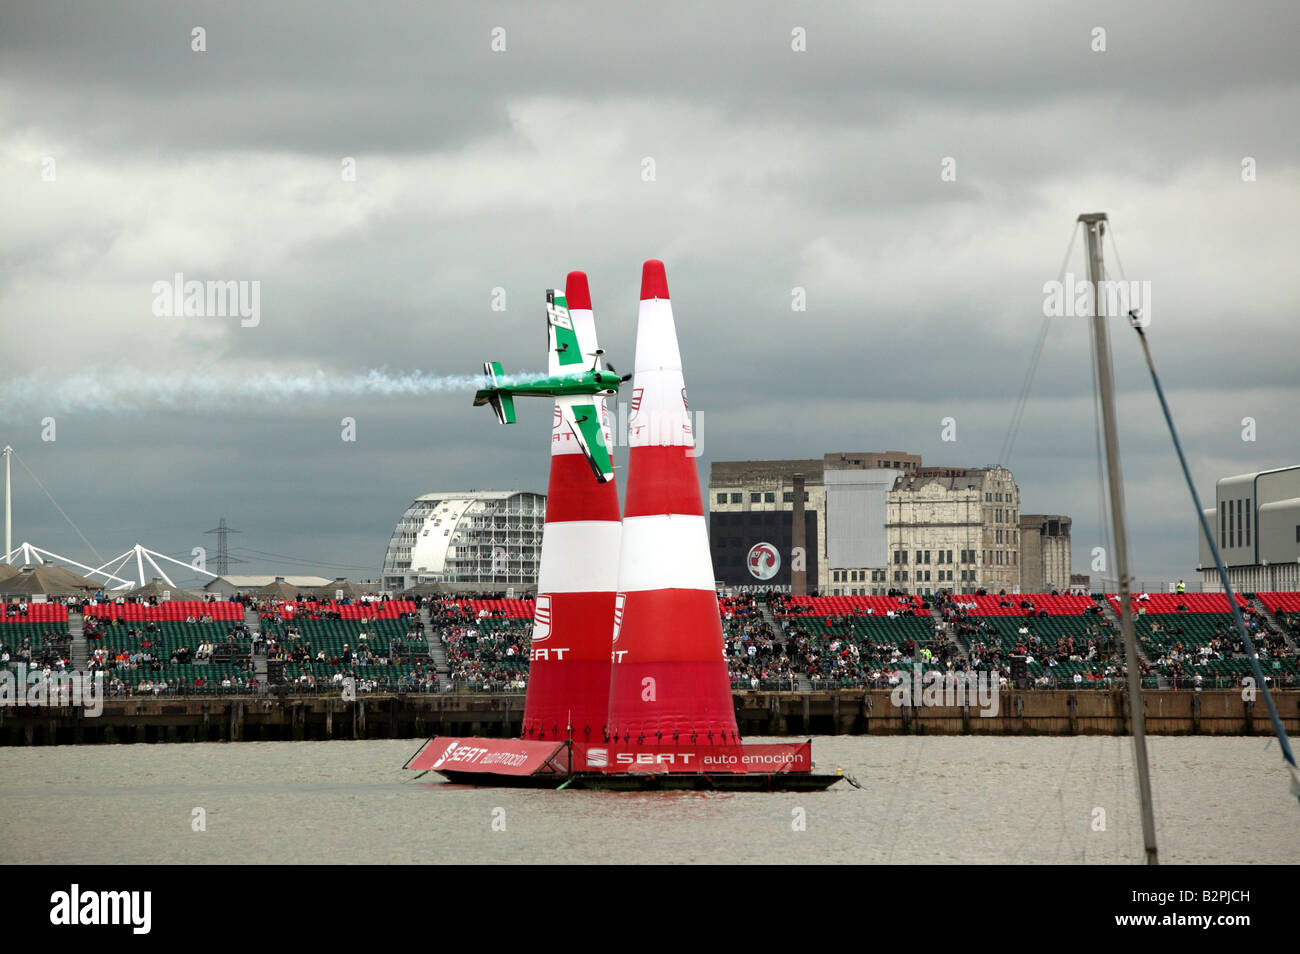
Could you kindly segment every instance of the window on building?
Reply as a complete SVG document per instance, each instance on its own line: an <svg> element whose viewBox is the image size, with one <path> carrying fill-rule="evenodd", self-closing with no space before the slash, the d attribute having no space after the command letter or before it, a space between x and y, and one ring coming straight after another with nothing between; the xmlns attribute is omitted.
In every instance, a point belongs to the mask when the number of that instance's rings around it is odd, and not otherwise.
<svg viewBox="0 0 1300 954"><path fill-rule="evenodd" d="M750 503L760 503L762 498L761 493L755 492L750 493Z"/></svg>
<svg viewBox="0 0 1300 954"><path fill-rule="evenodd" d="M906 582L908 578L908 571L904 570L905 571L901 571L901 575L902 581Z"/></svg>
<svg viewBox="0 0 1300 954"><path fill-rule="evenodd" d="M1243 546L1242 539L1242 509L1243 501L1239 498L1237 501L1236 523L1237 529L1237 547Z"/></svg>
<svg viewBox="0 0 1300 954"><path fill-rule="evenodd" d="M1246 546L1251 546L1251 509L1250 502L1248 499L1245 511L1245 542Z"/></svg>
<svg viewBox="0 0 1300 954"><path fill-rule="evenodd" d="M775 503L775 492L766 492L764 495L764 502L771 503Z"/></svg>
<svg viewBox="0 0 1300 954"><path fill-rule="evenodd" d="M793 491L787 491L783 493L783 503L793 503Z"/></svg>
<svg viewBox="0 0 1300 954"><path fill-rule="evenodd" d="M717 493L717 504L723 504L727 503L727 493Z"/></svg>
<svg viewBox="0 0 1300 954"><path fill-rule="evenodd" d="M730 500L731 503L742 503L743 498L741 493L731 493Z"/></svg>

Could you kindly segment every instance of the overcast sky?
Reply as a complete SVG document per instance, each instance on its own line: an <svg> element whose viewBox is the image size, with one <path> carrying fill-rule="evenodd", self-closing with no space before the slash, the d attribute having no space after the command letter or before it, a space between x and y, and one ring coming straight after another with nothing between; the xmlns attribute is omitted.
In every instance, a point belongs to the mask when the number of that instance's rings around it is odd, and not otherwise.
<svg viewBox="0 0 1300 954"><path fill-rule="evenodd" d="M1296 3L747 3L705 12L686 4L7 3L0 11L0 443L10 443L104 560L137 542L186 559L222 515L237 529L238 571L375 575L394 524L414 496L441 489L545 489L550 406L521 403L518 426L501 429L460 380L437 391L429 379L473 372L491 357L509 369L544 368L543 295L573 268L588 271L603 346L616 367L631 366L641 261L665 260L691 395L703 435L702 479L711 460L801 457L841 450L906 450L940 466L997 464L1043 318L1043 283L1056 279L1079 212L1108 211L1126 278L1151 282L1150 338L1203 499L1220 476L1300 462L1296 280L1300 93ZM1100 539L1087 323L1054 319L1011 459L1025 511L1072 515L1076 572ZM1196 520L1131 330L1115 325L1114 349L1134 574L1144 580L1194 576ZM258 319L156 316L153 284L184 278L261 283ZM23 468L15 464L14 536L97 565L99 561ZM379 394L371 370L424 377ZM945 417L956 419L956 442L940 440ZM792 289L806 289L806 311L792 311ZM1068 270L1084 275L1081 236ZM356 419L356 441L342 440L343 417Z"/></svg>

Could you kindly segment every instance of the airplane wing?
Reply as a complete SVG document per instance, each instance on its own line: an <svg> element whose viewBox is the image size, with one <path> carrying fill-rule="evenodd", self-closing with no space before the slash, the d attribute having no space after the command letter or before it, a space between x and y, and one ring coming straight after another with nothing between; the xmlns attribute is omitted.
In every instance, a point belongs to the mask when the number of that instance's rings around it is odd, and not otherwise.
<svg viewBox="0 0 1300 954"><path fill-rule="evenodd" d="M584 370L590 365L592 359L584 354L584 349L568 308L564 293L559 290L552 289L547 291L547 302L546 309L548 329L548 373L555 375Z"/></svg>
<svg viewBox="0 0 1300 954"><path fill-rule="evenodd" d="M589 396L566 396L557 399L557 405L561 408L564 419L590 465L598 481L602 483L612 480L614 476L611 456L604 439L601 419L596 403Z"/></svg>

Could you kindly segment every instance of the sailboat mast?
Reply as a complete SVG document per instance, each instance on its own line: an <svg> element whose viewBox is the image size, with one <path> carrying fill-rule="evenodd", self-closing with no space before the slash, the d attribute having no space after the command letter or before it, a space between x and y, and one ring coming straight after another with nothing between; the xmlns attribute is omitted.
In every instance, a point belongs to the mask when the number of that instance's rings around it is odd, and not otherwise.
<svg viewBox="0 0 1300 954"><path fill-rule="evenodd" d="M12 447L6 445L3 449L5 467L5 562L12 564L12 516L11 493L11 456L13 452Z"/></svg>
<svg viewBox="0 0 1300 954"><path fill-rule="evenodd" d="M1141 807L1141 816L1146 864L1158 864L1151 788L1146 742L1144 704L1141 692L1141 679L1130 596L1124 496L1118 445L1112 362L1108 335L1101 240L1105 233L1106 213L1080 214L1078 221L1084 223L1087 236L1089 275L1094 294L1094 313L1093 324L1111 510L1122 637L1125 649L1129 702Z"/></svg>

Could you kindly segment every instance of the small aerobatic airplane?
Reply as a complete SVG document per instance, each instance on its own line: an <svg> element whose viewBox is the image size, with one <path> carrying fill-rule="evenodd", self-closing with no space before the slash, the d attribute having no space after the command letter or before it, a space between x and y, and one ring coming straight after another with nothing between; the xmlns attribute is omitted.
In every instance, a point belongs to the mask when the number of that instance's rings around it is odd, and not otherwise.
<svg viewBox="0 0 1300 954"><path fill-rule="evenodd" d="M601 412L596 399L614 395L632 375L619 376L613 368L601 368L601 350L596 347L594 323L588 310L584 325L575 321L569 310L563 292L547 290L548 376L501 383L505 376L500 362L484 362L485 386L475 394L474 407L489 403L501 424L515 423L514 397L519 396L552 397L598 480L603 483L613 479L612 459L604 437Z"/></svg>

